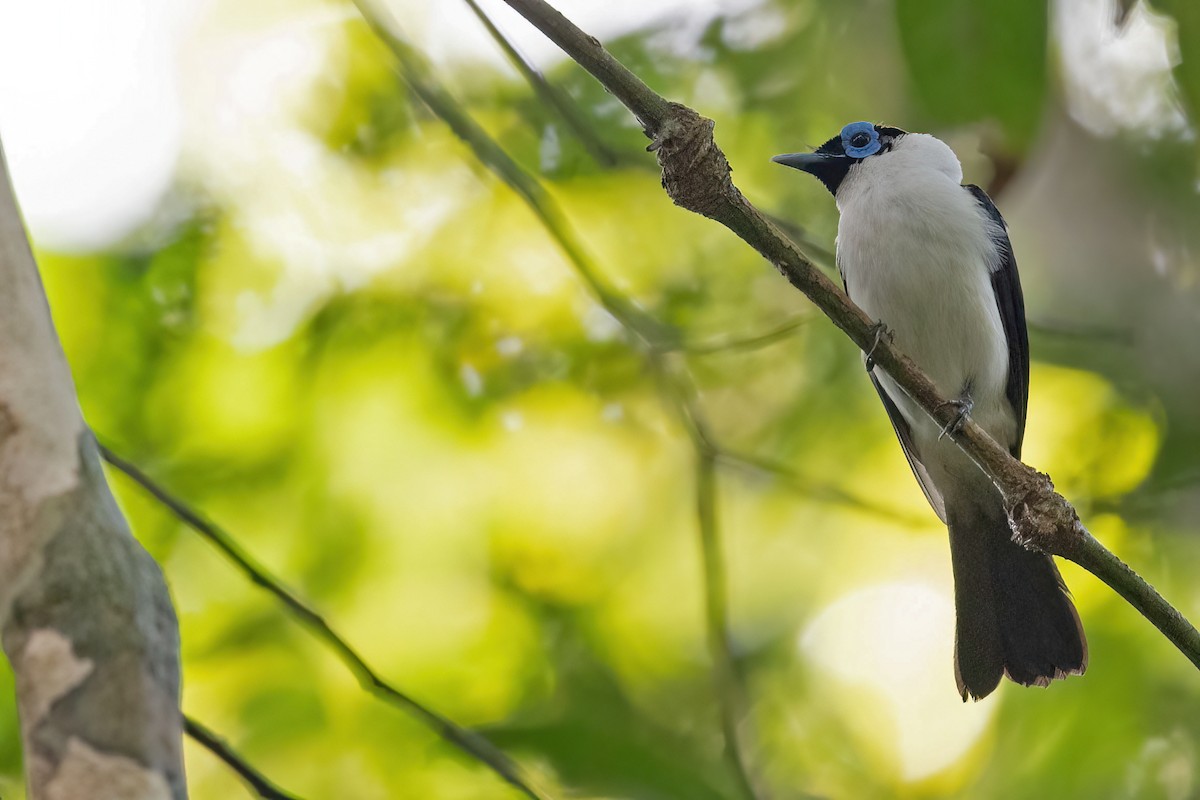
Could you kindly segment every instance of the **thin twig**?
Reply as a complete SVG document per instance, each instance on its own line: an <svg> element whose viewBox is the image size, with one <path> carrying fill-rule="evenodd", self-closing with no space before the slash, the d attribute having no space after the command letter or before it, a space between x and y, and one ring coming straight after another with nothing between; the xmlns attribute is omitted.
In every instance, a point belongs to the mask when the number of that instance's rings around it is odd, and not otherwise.
<svg viewBox="0 0 1200 800"><path fill-rule="evenodd" d="M813 261L751 205L732 182L730 165L712 137L714 123L689 108L662 98L606 51L600 42L574 25L545 0L505 0L614 94L639 120L663 169L662 184L675 204L720 222L758 251L862 349L873 349L873 359L940 427L953 428L955 410L914 362L889 340L874 340L875 323L814 265ZM1093 573L1134 605L1187 657L1200 667L1200 633L1148 584L1085 531L1073 507L1055 491L1049 478L1020 462L969 418L950 438L983 469L1004 495L1016 541L1028 547L1072 560Z"/></svg>
<svg viewBox="0 0 1200 800"><path fill-rule="evenodd" d="M751 800L757 798L740 732L740 722L747 712L746 689L732 647L728 610L728 591L716 504L716 467L721 451L714 441L699 407L699 399L692 383L678 376L680 368L657 355L651 362L663 388L663 395L670 400L692 443L696 460L695 484L697 524L703 569L705 600L705 626L723 739L723 754L740 795Z"/></svg>
<svg viewBox="0 0 1200 800"><path fill-rule="evenodd" d="M770 476L782 481L805 496L819 501L838 504L849 509L873 515L889 521L916 528L928 527L934 518L931 514L922 516L880 504L847 491L832 483L814 481L803 477L785 463L765 457L723 448L716 454L719 461L743 470Z"/></svg>
<svg viewBox="0 0 1200 800"><path fill-rule="evenodd" d="M805 315L801 315L769 331L743 336L726 336L706 341L680 343L679 350L694 355L707 355L757 349L765 347L788 338L800 328L806 325L812 317Z"/></svg>
<svg viewBox="0 0 1200 800"><path fill-rule="evenodd" d="M567 98L561 90L551 84L541 72L523 56L512 42L474 0L465 0L514 67L526 80L539 98L560 117L596 162L607 169L617 166L620 159L595 133L595 126L583 117L577 106Z"/></svg>
<svg viewBox="0 0 1200 800"><path fill-rule="evenodd" d="M1131 347L1134 343L1133 334L1131 330L1106 326L1046 320L1030 320L1026 321L1030 333L1065 340L1074 340L1089 348L1101 343L1121 347Z"/></svg>
<svg viewBox="0 0 1200 800"><path fill-rule="evenodd" d="M184 715L184 730L187 735L222 761L241 777L259 797L269 800L302 800L299 796L287 792L279 788L258 770L251 765L215 733L193 718Z"/></svg>
<svg viewBox="0 0 1200 800"><path fill-rule="evenodd" d="M705 596L706 628L717 693L721 699L720 712L724 743L724 756L742 797L755 800L756 794L740 742L739 724L745 712L744 683L734 656L729 634L727 587L716 505L717 485L715 457L711 452L698 450L696 454L696 509L703 561Z"/></svg>
<svg viewBox="0 0 1200 800"><path fill-rule="evenodd" d="M378 675L350 644L329 625L323 617L283 585L282 581L246 553L232 536L165 489L136 466L101 444L99 450L103 459L131 479L217 548L255 584L278 599L287 611L321 641L331 648L356 678L363 689L380 699L407 711L460 751L485 765L532 800L545 800L546 796L535 789L514 762L482 736L463 728L393 686Z"/></svg>

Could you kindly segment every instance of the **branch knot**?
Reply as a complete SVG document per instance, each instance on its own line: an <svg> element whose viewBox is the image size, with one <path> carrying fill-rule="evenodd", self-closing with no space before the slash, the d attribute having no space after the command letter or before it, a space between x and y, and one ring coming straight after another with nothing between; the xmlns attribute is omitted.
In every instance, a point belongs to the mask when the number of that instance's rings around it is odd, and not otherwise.
<svg viewBox="0 0 1200 800"><path fill-rule="evenodd" d="M1082 543L1085 533L1076 511L1055 489L1048 475L1026 467L1012 490L1006 493L1005 499L1014 541L1030 550L1070 558Z"/></svg>
<svg viewBox="0 0 1200 800"><path fill-rule="evenodd" d="M715 123L682 104L672 103L668 114L660 126L649 149L656 153L658 162L662 170L662 185L676 205L710 218L719 219L721 210L729 207L734 197L739 195L731 180L731 168L724 154L716 144L713 135Z"/></svg>

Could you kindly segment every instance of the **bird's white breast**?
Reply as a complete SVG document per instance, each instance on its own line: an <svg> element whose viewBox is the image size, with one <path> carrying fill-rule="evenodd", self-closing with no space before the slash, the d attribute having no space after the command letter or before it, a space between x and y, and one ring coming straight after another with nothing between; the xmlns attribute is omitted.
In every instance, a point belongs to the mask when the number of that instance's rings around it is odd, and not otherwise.
<svg viewBox="0 0 1200 800"><path fill-rule="evenodd" d="M998 267L999 253L992 239L994 228L972 195L960 185L961 171L951 150L935 138L908 134L896 150L865 161L853 169L837 193L840 217L837 247L838 259L851 298L871 317L883 321L894 333L896 344L916 361L946 397L957 398L967 387L976 403L972 417L995 437L1006 444L1015 434L1015 420L1005 400L1008 359L1007 342L991 284L991 274ZM921 441L936 431L929 420L883 374L880 378Z"/></svg>

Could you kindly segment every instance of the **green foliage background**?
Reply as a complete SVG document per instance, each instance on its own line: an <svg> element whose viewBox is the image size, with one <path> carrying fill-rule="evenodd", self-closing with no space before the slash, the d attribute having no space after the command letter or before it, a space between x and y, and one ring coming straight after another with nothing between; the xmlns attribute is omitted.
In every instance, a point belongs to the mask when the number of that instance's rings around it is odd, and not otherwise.
<svg viewBox="0 0 1200 800"><path fill-rule="evenodd" d="M300 185L269 169L227 192L195 161L182 166L171 220L106 253L37 253L86 416L99 437L220 523L321 611L390 681L511 753L553 797L736 798L725 761L706 636L693 450L656 369L593 297L528 208L414 97L367 26L350 14L324 23L325 68L291 111L294 127L323 144L326 182ZM661 192L644 140L627 113L569 61L544 65L619 165L606 167L520 77L483 57L429 70L524 168L539 177L599 265L604 283L654 317L680 346L666 362L693 375L713 436L725 449L789 466L786 474L723 458L716 486L733 647L749 701L740 729L753 774L771 797L1192 797L1199 791L1200 677L1149 624L1090 576L1065 566L1092 644L1089 674L1042 691L1006 686L977 707L956 703L946 620L910 622L933 639L893 639L888 604L921 591L948 598L949 562L943 529L924 505L851 344L724 228L676 209ZM1089 527L1194 620L1200 618L1196 513L1200 508L1200 360L1195 125L1089 127L1077 112L1053 11L1038 1L759 2L716 15L690 39L675 16L605 43L656 90L712 116L740 187L757 204L795 225L816 254L832 249L837 210L818 184L768 163L772 154L815 146L855 118L939 134L962 154L967 181L989 186L1011 224L1033 325L1033 381L1026 454L1080 509ZM222 733L268 775L305 798L513 798L517 793L401 711L373 700L269 598L125 478L110 476L136 533L166 570L182 622L186 709ZM1199 36L1189 2L1153 4L1182 18L1173 96L1196 109ZM20 797L19 745L11 689L0 691L0 794ZM224 767L190 744L187 765L195 798L237 797L244 790ZM341 6L264 3L251 14L217 2L227 24L259 29ZM263 245L266 197L294 226L294 249ZM756 347L727 345L783 327L795 328ZM938 764L939 736L963 750ZM380 251L388 258L368 270L347 266Z"/></svg>

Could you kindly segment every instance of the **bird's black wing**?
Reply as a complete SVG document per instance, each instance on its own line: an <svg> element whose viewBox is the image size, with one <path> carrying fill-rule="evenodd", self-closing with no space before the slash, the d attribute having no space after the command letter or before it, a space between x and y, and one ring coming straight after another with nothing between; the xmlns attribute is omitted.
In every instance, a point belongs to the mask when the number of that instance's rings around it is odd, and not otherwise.
<svg viewBox="0 0 1200 800"><path fill-rule="evenodd" d="M1023 298L1016 261L1003 217L983 189L974 184L963 187L972 194L988 217L997 225L994 241L1000 253L1000 264L991 276L992 286L1008 344L1009 364L1006 393L1017 420L1017 433L1015 442L1009 443L1009 448L1014 457L1020 458L1021 447L1026 422L1029 379L1029 347Z"/></svg>
<svg viewBox="0 0 1200 800"><path fill-rule="evenodd" d="M892 424L905 456L921 488L932 508L942 521L946 523L945 505L943 497L934 484L925 466L920 460L912 438L910 426L872 371L869 375Z"/></svg>
<svg viewBox="0 0 1200 800"><path fill-rule="evenodd" d="M944 500L932 480L926 468L920 459L913 440L910 426L892 399L884 389L872 369L868 374L879 396L900 443L905 457L930 505L941 520L946 521ZM850 295L839 261L838 267L843 279L844 290Z"/></svg>

